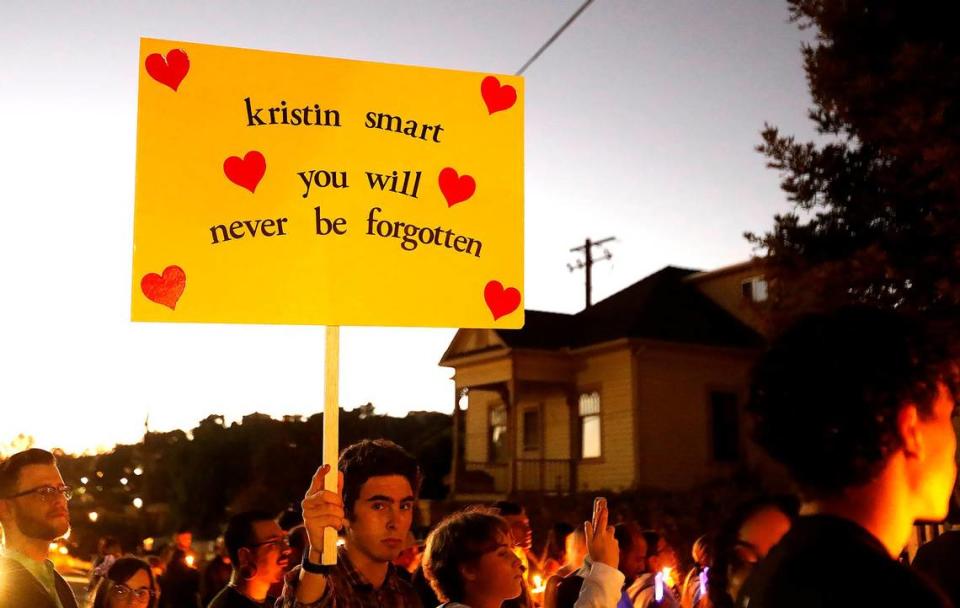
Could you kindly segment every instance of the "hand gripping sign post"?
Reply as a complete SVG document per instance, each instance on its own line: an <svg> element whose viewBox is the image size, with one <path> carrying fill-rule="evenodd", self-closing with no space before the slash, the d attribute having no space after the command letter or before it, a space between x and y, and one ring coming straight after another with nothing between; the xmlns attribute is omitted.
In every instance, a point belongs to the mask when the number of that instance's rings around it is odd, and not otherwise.
<svg viewBox="0 0 960 608"><path fill-rule="evenodd" d="M523 324L523 80L517 77L335 59L150 39L141 40L131 318L135 321L327 325L324 412L324 461L336 467L338 448L338 377L339 325L520 328ZM324 548L324 560L335 559L332 534ZM326 476L327 489L336 489L336 475Z"/></svg>

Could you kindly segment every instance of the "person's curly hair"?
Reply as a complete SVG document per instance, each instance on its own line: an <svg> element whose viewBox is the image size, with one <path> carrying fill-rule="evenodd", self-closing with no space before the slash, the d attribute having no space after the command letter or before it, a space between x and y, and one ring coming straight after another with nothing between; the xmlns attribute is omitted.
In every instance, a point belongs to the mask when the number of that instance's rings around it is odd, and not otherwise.
<svg viewBox="0 0 960 608"><path fill-rule="evenodd" d="M845 488L864 484L877 476L889 456L902 446L896 426L898 411L907 404L915 404L921 417L930 417L941 383L956 399L958 384L956 351L949 347L943 333L937 333L917 319L892 312L863 307L846 307L833 312L806 316L776 339L754 368L749 407L755 422L754 439L777 461L782 463L809 499L837 494Z"/></svg>
<svg viewBox="0 0 960 608"><path fill-rule="evenodd" d="M492 509L480 507L471 507L465 510L454 513L440 522L427 538L422 563L425 575L436 595L444 602L463 602L465 590L460 569L463 565L473 563L485 553L497 548L497 540L501 537L509 542L510 534L509 524Z"/></svg>

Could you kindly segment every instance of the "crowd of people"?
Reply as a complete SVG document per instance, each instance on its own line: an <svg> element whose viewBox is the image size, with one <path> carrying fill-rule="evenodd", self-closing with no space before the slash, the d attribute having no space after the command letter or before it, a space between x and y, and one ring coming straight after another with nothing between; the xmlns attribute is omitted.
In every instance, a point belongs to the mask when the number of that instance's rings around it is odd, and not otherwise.
<svg viewBox="0 0 960 608"><path fill-rule="evenodd" d="M461 509L437 522L421 544L412 535L420 474L416 461L404 448L386 440L364 440L342 450L336 469L324 464L311 478L297 513L242 512L229 517L217 557L198 569L191 561L189 531L179 531L163 559L124 555L113 542L103 542L84 605L100 608L233 608L237 607L444 608L765 608L878 606L949 607L957 600L960 572L951 534L922 548L913 565L901 558L915 522L944 520L957 476L955 416L960 375L951 342L916 319L862 307L805 317L773 341L754 367L749 405L756 442L788 472L798 489L797 496L761 496L743 505L720 529L708 531L693 543L689 570L669 537L636 521L617 521L603 496L596 498L588 522L559 522L551 528L544 552L534 553L531 524L522 503L504 501ZM68 488L51 453L31 448L0 463L0 518L5 542L0 558L0 605L4 608L76 608L78 600L48 559L49 543L69 531ZM324 537L331 529L340 535L334 564L323 552ZM324 489L326 478L337 475L337 490Z"/></svg>

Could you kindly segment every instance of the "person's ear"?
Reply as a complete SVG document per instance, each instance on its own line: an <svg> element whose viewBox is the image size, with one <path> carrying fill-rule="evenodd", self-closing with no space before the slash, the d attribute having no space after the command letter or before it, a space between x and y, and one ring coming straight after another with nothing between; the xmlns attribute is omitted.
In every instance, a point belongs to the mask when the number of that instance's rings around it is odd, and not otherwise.
<svg viewBox="0 0 960 608"><path fill-rule="evenodd" d="M920 426L919 414L916 405L910 404L903 407L898 411L896 423L897 429L902 445L904 453L908 458L922 458L924 451L923 435Z"/></svg>
<svg viewBox="0 0 960 608"><path fill-rule="evenodd" d="M477 579L477 573L475 569L468 565L463 564L459 566L460 575L464 582L475 582Z"/></svg>
<svg viewBox="0 0 960 608"><path fill-rule="evenodd" d="M237 555L239 564L238 562L237 566L239 567L244 565L253 561L253 552L248 548L244 547L239 549Z"/></svg>

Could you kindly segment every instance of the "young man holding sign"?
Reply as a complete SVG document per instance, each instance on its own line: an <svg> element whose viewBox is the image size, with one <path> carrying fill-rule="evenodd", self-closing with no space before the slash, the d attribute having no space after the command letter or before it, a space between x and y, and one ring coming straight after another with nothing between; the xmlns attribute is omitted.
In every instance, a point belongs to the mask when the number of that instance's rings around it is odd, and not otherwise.
<svg viewBox="0 0 960 608"><path fill-rule="evenodd" d="M387 440L364 440L345 449L340 456L338 493L323 490L324 477L331 472L327 464L315 473L302 504L304 523L309 540L309 549L305 553L301 567L293 569L287 578L282 599L283 608L317 608L322 607L381 608L386 606L402 608L421 608L421 602L410 584L400 578L391 562L399 555L412 524L415 499L420 480L420 472L416 462L403 448ZM326 528L343 529L345 542L338 550L336 566L322 566L323 535Z"/></svg>

